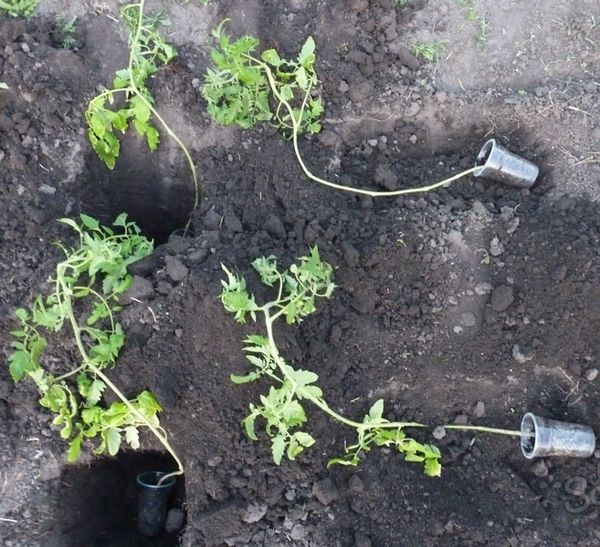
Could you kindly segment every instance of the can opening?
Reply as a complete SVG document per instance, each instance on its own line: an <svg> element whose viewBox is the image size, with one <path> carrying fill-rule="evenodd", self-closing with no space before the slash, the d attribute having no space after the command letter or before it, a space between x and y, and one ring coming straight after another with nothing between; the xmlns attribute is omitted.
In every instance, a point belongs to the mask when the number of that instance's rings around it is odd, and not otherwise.
<svg viewBox="0 0 600 547"><path fill-rule="evenodd" d="M489 158L496 143L495 139L489 139L484 145L480 151L476 159L475 166L477 168L474 173L475 176L479 176L482 172Z"/></svg>

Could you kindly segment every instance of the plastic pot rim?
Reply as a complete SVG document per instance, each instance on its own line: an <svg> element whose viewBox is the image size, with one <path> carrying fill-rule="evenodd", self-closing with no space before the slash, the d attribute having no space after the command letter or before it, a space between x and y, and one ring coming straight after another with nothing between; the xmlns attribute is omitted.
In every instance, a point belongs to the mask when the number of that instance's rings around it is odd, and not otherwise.
<svg viewBox="0 0 600 547"><path fill-rule="evenodd" d="M166 481L159 485L157 484L161 477L165 476L168 473L161 471L148 471L141 473L136 476L136 484L143 489L150 490L163 490L168 488L172 488L175 484L176 480L176 476L169 477ZM152 477L154 484L145 481L148 477Z"/></svg>

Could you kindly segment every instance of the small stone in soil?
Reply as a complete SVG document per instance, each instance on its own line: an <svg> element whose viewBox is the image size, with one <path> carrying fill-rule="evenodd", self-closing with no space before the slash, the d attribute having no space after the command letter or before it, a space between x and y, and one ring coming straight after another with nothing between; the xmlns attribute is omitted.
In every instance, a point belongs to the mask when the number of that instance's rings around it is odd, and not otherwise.
<svg viewBox="0 0 600 547"><path fill-rule="evenodd" d="M184 522L185 516L182 510L178 508L173 508L168 511L167 518L165 526L165 531L168 533L174 533L181 529Z"/></svg>
<svg viewBox="0 0 600 547"><path fill-rule="evenodd" d="M132 284L122 296L119 299L122 304L130 304L136 300L134 299L141 300L152 299L154 296L154 289L152 283L148 279L134 275Z"/></svg>
<svg viewBox="0 0 600 547"><path fill-rule="evenodd" d="M166 266L166 270L168 275L173 282L180 282L187 276L188 272L188 268L184 265L175 257L168 256L165 258Z"/></svg>
<svg viewBox="0 0 600 547"><path fill-rule="evenodd" d="M446 431L444 427L442 426L438 426L436 427L435 427L432 433L433 437L437 440L439 440L443 439L446 435Z"/></svg>
<svg viewBox="0 0 600 547"><path fill-rule="evenodd" d="M473 327L476 325L477 321L476 317L474 313L469 311L468 311L461 313L461 320L462 324L466 327Z"/></svg>
<svg viewBox="0 0 600 547"><path fill-rule="evenodd" d="M534 355L532 351L524 348L523 351L518 344L515 344L512 349L512 356L518 363L523 364L533 359Z"/></svg>
<svg viewBox="0 0 600 547"><path fill-rule="evenodd" d="M241 520L247 523L255 523L261 520L265 515L267 513L268 507L266 504L262 504L252 503L247 508L244 514L242 515Z"/></svg>
<svg viewBox="0 0 600 547"><path fill-rule="evenodd" d="M375 308L375 301L367 292L360 291L356 293L355 292L352 303L352 307L357 311L362 314L366 314L372 312Z"/></svg>
<svg viewBox="0 0 600 547"><path fill-rule="evenodd" d="M293 527L291 531L290 536L292 540L302 540L308 535L309 531L306 526L303 525L299 523L298 523L293 526Z"/></svg>
<svg viewBox="0 0 600 547"><path fill-rule="evenodd" d="M361 532L356 532L354 538L355 543L355 547L372 547L372 543L368 536Z"/></svg>
<svg viewBox="0 0 600 547"><path fill-rule="evenodd" d="M532 465L531 470L534 475L541 478L549 476L548 475L548 469L546 463L542 460L538 460Z"/></svg>
<svg viewBox="0 0 600 547"><path fill-rule="evenodd" d="M326 506L339 498L339 492L337 488L331 479L327 478L325 479L314 483L312 489L312 493L315 498L322 504Z"/></svg>
<svg viewBox="0 0 600 547"><path fill-rule="evenodd" d="M585 375L586 380L590 382L592 382L597 378L599 373L598 369L594 368L593 368L586 370Z"/></svg>
<svg viewBox="0 0 600 547"><path fill-rule="evenodd" d="M514 301L514 292L513 288L507 285L501 285L492 290L491 300L491 304L494 311L501 312L506 310Z"/></svg>
<svg viewBox="0 0 600 547"><path fill-rule="evenodd" d="M479 418L483 417L485 414L485 405L483 401L478 401L473 408L472 413L474 417Z"/></svg>
<svg viewBox="0 0 600 547"><path fill-rule="evenodd" d="M469 420L468 421L468 416L465 414L458 414L454 420L454 424L461 425L467 425Z"/></svg>
<svg viewBox="0 0 600 547"><path fill-rule="evenodd" d="M358 493L363 492L364 490L364 484L361 478L357 475L352 475L349 480L348 483L348 488L351 492Z"/></svg>

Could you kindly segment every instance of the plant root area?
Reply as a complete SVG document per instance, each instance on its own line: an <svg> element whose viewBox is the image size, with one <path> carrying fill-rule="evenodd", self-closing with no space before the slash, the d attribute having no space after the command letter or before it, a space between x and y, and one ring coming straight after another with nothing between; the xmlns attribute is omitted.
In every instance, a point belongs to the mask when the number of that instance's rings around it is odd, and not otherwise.
<svg viewBox="0 0 600 547"><path fill-rule="evenodd" d="M54 219L86 212L106 222L125 210L158 243L154 255L131 267L136 279L121 319L128 341L110 377L129 395L150 388L164 408L161 420L185 466L185 522L174 538L142 539L132 536L135 474L154 466L160 447L150 435L142 437L143 452L100 461L90 453L76 466L66 464L65 447L30 382L12 383L6 367L0 367L0 544L7 547L123 545L384 547L406 545L597 545L600 540L598 481L599 452L589 459L524 459L517 438L437 428L450 423L518 429L524 412L589 425L600 433L600 72L600 32L596 0L518 2L501 1L353 0L215 0L206 7L199 2L150 2L149 9L166 8L172 20L166 35L177 46L178 58L151 79L157 108L190 149L204 188L200 207L192 215L193 236L178 236L193 202L192 183L182 154L165 133L154 154L134 135L123 136L121 156L113 172L104 168L89 147L83 113L88 101L127 63L126 35L117 22L119 2L43 0L33 19L0 18L0 78L10 89L0 92L0 319L3 358L9 357L14 308L25 305L44 287L62 253L51 243L75 244L72 233ZM280 351L295 367L315 371L330 407L359 422L376 399L384 398L387 419L425 422L431 429L412 432L420 441L435 442L443 453L441 478L424 477L421 467L384 448L370 451L359 468L326 467L329 458L341 455L355 434L307 404L308 432L318 441L295 461L274 465L264 432L257 443L247 438L240 422L268 384L232 385L229 376L248 372L241 341L256 328L236 324L219 303L221 264L245 275L252 290L260 286L249 265L256 257L274 254L285 267L315 244L335 269L336 292L298 327L277 327ZM430 184L469 168L489 137L540 166L540 179L530 191L470 176L434 192L398 198L371 199L331 190L305 179L289 143L266 124L251 130L217 126L209 120L199 89L210 60L210 30L228 16L232 35L249 33L293 56L309 34L314 36L326 114L322 133L300 139L301 150L311 169L337 183L383 190ZM75 43L65 50L56 21L77 16ZM443 44L437 62L413 56L414 44L433 41ZM64 337L47 359L74 360L74 340Z"/></svg>

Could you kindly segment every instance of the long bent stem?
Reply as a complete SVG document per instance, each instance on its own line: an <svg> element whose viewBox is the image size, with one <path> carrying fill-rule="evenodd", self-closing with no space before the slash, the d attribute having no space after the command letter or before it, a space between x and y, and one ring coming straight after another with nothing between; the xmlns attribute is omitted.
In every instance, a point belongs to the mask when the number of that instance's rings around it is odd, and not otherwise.
<svg viewBox="0 0 600 547"><path fill-rule="evenodd" d="M426 186L409 188L391 191L375 191L352 187L335 183L314 175L306 165L299 150L298 137L300 130L300 126L307 99L310 93L310 87L306 92L302 105L298 114L295 114L291 105L280 93L278 89L272 72L269 66L255 58L249 57L255 62L265 71L272 91L280 105L283 104L289 114L292 125L292 138L295 155L303 171L308 178L318 183L335 189L368 196L373 197L391 197L417 193L428 192L451 183L474 172L476 168L474 167L443 180Z"/></svg>

